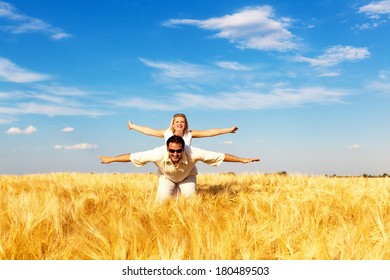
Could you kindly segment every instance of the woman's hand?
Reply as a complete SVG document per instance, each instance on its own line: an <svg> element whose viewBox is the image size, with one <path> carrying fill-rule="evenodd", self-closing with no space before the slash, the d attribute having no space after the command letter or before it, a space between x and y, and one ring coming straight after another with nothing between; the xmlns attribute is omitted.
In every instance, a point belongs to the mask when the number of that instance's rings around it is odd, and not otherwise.
<svg viewBox="0 0 390 280"><path fill-rule="evenodd" d="M230 133L235 133L238 129L238 127L237 126L233 126L230 131Z"/></svg>
<svg viewBox="0 0 390 280"><path fill-rule="evenodd" d="M133 129L133 125L131 121L129 119L128 124L129 125L127 125L129 130L132 130Z"/></svg>

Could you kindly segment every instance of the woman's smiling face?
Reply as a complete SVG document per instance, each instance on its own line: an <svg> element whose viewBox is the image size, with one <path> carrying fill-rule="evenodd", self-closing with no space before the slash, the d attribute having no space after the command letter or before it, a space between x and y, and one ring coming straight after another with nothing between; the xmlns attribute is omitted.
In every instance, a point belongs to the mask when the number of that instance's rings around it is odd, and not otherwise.
<svg viewBox="0 0 390 280"><path fill-rule="evenodd" d="M186 129L187 128L187 124L185 118L180 116L179 116L175 118L173 122L173 129L176 131L182 131Z"/></svg>

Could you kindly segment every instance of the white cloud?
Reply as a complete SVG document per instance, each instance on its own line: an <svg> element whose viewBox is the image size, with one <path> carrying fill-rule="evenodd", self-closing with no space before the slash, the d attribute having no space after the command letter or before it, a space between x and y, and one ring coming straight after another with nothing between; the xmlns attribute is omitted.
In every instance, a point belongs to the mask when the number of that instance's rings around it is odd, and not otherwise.
<svg viewBox="0 0 390 280"><path fill-rule="evenodd" d="M336 77L340 75L340 73L336 72L329 72L320 74L319 73L319 77Z"/></svg>
<svg viewBox="0 0 390 280"><path fill-rule="evenodd" d="M176 62L166 61L157 61L141 58L139 59L147 66L157 70L151 75L157 82L168 85L171 90L185 90L190 88L192 90L199 90L199 85L210 84L214 84L221 79L226 79L226 75L220 71L221 69L217 68L213 65L201 65L180 61Z"/></svg>
<svg viewBox="0 0 390 280"><path fill-rule="evenodd" d="M290 18L276 18L271 6L262 6L248 7L238 12L217 18L211 18L204 20L182 19L171 19L162 24L166 26L193 25L206 30L216 31L215 38L224 38L237 45L238 48L245 49L270 50L284 51L296 48L296 44L292 41L294 37L291 32L287 30L291 22Z"/></svg>
<svg viewBox="0 0 390 280"><path fill-rule="evenodd" d="M176 106L172 106L169 102L159 101L154 99L140 98L132 98L128 99L123 99L115 101L112 101L112 104L119 107L143 109L146 110L167 111L172 110L173 107L177 108ZM180 100L179 103L181 104Z"/></svg>
<svg viewBox="0 0 390 280"><path fill-rule="evenodd" d="M96 149L98 146L95 144L83 143L79 143L81 144L77 144L69 146L56 145L55 144L54 149L63 150L85 150Z"/></svg>
<svg viewBox="0 0 390 280"><path fill-rule="evenodd" d="M360 145L356 144L353 144L347 147L349 149L356 149L360 148Z"/></svg>
<svg viewBox="0 0 390 280"><path fill-rule="evenodd" d="M379 72L379 78L384 81L390 82L390 71L383 70Z"/></svg>
<svg viewBox="0 0 390 280"><path fill-rule="evenodd" d="M46 85L40 84L42 85L36 85L35 88L45 91L47 93L52 94L58 96L84 96L88 95L85 91L78 89L80 88L74 87L68 87L57 85Z"/></svg>
<svg viewBox="0 0 390 280"><path fill-rule="evenodd" d="M310 103L325 104L337 102L341 102L341 97L347 94L344 90L330 90L320 87L309 87L307 88L292 89L286 88L279 88L275 89L269 93L250 92L246 91L234 93L226 93L215 96L204 96L184 93L177 96L182 100L185 100L193 107L216 109L235 110L246 110L250 109L257 110L273 108L288 107L292 107L299 106Z"/></svg>
<svg viewBox="0 0 390 280"><path fill-rule="evenodd" d="M368 85L368 89L371 90L377 91L385 94L389 94L390 92L390 71L387 71L384 70L380 71L378 79L375 81L374 81Z"/></svg>
<svg viewBox="0 0 390 280"><path fill-rule="evenodd" d="M0 58L0 80L4 80L8 82L22 83L26 83L42 81L50 79L50 76L43 74L32 72L22 68L15 64L11 61L5 58Z"/></svg>
<svg viewBox="0 0 390 280"><path fill-rule="evenodd" d="M30 115L63 116L84 116L95 117L110 114L112 111L107 110L107 104L103 104L102 97L96 98L96 94L101 96L104 94L87 91L74 87L64 86L56 84L33 83L27 84L19 85L20 89L7 91L0 91L0 114L11 115ZM1 80L1 64L0 66L0 82Z"/></svg>
<svg viewBox="0 0 390 280"><path fill-rule="evenodd" d="M7 102L4 107L0 102L0 114L15 115L25 115L25 114L53 116L84 116L95 117L109 114L107 112L102 110L93 108L99 106L99 104L95 104L91 107L87 105L85 100L78 101L73 99L69 100L65 98L35 93L33 92L27 92L19 95L20 96L9 97ZM30 102L24 102L28 99L36 99ZM22 102L18 100L22 98Z"/></svg>
<svg viewBox="0 0 390 280"><path fill-rule="evenodd" d="M218 67L229 70L241 71L245 71L250 70L250 68L235 61L219 61L215 63Z"/></svg>
<svg viewBox="0 0 390 280"><path fill-rule="evenodd" d="M359 6L358 13L359 13L363 14L369 18L370 22L368 22L361 24L356 25L357 28L361 30L368 30L376 28L380 26L380 25L388 22L390 18L390 0L385 0L381 1L373 1L367 4L360 7Z"/></svg>
<svg viewBox="0 0 390 280"><path fill-rule="evenodd" d="M70 127L65 127L67 128L63 128L62 131L63 132L67 133L75 131L74 130L74 128Z"/></svg>
<svg viewBox="0 0 390 280"><path fill-rule="evenodd" d="M365 23L360 25L356 25L356 28L360 30L366 30L373 29L379 26L381 24L377 22L372 22L374 23Z"/></svg>
<svg viewBox="0 0 390 280"><path fill-rule="evenodd" d="M308 62L312 66L325 67L334 66L343 62L348 61L357 61L369 58L370 57L370 53L367 48L358 48L350 46L343 46L337 45L339 46L334 46L329 48L321 55L316 58L310 58L302 56L297 56L295 60L303 62Z"/></svg>
<svg viewBox="0 0 390 280"><path fill-rule="evenodd" d="M221 144L232 145L233 143L233 141L228 140L226 141L218 142Z"/></svg>
<svg viewBox="0 0 390 280"><path fill-rule="evenodd" d="M180 79L198 79L203 78L207 76L206 67L204 67L194 64L183 62L175 62L177 63L172 62L154 61L142 58L139 59L147 66L154 68L162 71L164 76L171 78Z"/></svg>
<svg viewBox="0 0 390 280"><path fill-rule="evenodd" d="M29 126L23 130L17 127L12 127L7 130L6 133L12 135L21 134L25 134L27 135L35 133L38 130L33 126L31 125Z"/></svg>
<svg viewBox="0 0 390 280"><path fill-rule="evenodd" d="M17 13L12 5L8 3L1 1L0 2L0 17L5 17L14 20L18 20L22 18L22 16Z"/></svg>
<svg viewBox="0 0 390 280"><path fill-rule="evenodd" d="M69 34L61 31L60 29L57 29L55 33L54 31L51 37L54 40L60 40L65 39L73 36Z"/></svg>
<svg viewBox="0 0 390 280"><path fill-rule="evenodd" d="M21 129L16 127L12 127L8 129L6 133L12 135L17 134L21 134L23 133Z"/></svg>
<svg viewBox="0 0 390 280"><path fill-rule="evenodd" d="M252 86L262 84L258 81L258 77L252 84L250 81L253 77L258 75L255 71L255 66L250 67L235 61L218 61L208 65L203 65L185 62L181 61L177 62L167 61L157 61L141 58L140 59L145 65L154 69L152 76L159 83L168 85L170 91L195 91L200 92L204 89L200 86L205 85L219 87L227 87L232 88L229 86L238 87L243 82Z"/></svg>
<svg viewBox="0 0 390 280"><path fill-rule="evenodd" d="M359 9L359 13L363 13L371 17L376 17L379 15L390 15L390 0L385 0L381 1L374 1L366 5L360 7Z"/></svg>
<svg viewBox="0 0 390 280"><path fill-rule="evenodd" d="M8 19L13 23L10 25L1 27L0 30L6 31L15 34L19 34L36 32L40 32L45 33L49 35L51 39L56 40L60 40L66 38L71 37L71 35L63 31L59 28L54 27L51 25L39 19L25 15L17 11L14 6L6 2L0 1L0 18L2 17Z"/></svg>
<svg viewBox="0 0 390 280"><path fill-rule="evenodd" d="M177 110L177 108L188 109L195 108L221 110L261 110L273 108L290 107L294 107L312 103L319 104L340 103L342 97L348 95L348 91L341 89L328 89L321 87L308 87L299 89L289 88L277 88L267 93L247 91L243 91L232 93L223 93L216 95L200 95L189 93L178 93L170 98L170 100L176 100L174 104L165 100L147 99L138 98L123 100L119 100L113 103L116 105L131 108L142 108L146 110Z"/></svg>
<svg viewBox="0 0 390 280"><path fill-rule="evenodd" d="M52 116L84 116L95 117L109 114L106 107L103 109L99 109L103 106L100 99L93 98L90 93L74 87L70 87L47 85L40 85L34 84L23 90L17 90L6 92L0 92L0 114L17 115L23 115L28 114Z"/></svg>
<svg viewBox="0 0 390 280"><path fill-rule="evenodd" d="M5 107L0 107L0 113L9 114L25 114L44 115L52 117L55 116L86 116L95 117L100 116L106 114L97 110L85 108L83 105L77 103L73 104L74 106L69 105L53 104L50 103L46 104L39 104L35 102L31 102L27 103L20 103L16 104L13 108Z"/></svg>
<svg viewBox="0 0 390 280"><path fill-rule="evenodd" d="M0 119L0 125L10 123L13 121L9 119Z"/></svg>
<svg viewBox="0 0 390 280"><path fill-rule="evenodd" d="M7 107L0 107L0 113L3 114L17 114L24 113L21 110L13 108Z"/></svg>
<svg viewBox="0 0 390 280"><path fill-rule="evenodd" d="M24 134L32 134L36 132L37 130L36 128L30 125L31 126L29 126L24 130Z"/></svg>

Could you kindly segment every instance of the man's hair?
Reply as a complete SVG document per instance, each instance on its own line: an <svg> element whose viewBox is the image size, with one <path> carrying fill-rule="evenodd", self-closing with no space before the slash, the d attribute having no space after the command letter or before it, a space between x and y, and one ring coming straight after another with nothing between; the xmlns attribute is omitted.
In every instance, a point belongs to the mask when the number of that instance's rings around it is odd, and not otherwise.
<svg viewBox="0 0 390 280"><path fill-rule="evenodd" d="M178 143L182 144L183 149L185 145L185 143L184 139L180 136L172 135L174 136L172 136L166 141L166 145L169 146L169 143Z"/></svg>

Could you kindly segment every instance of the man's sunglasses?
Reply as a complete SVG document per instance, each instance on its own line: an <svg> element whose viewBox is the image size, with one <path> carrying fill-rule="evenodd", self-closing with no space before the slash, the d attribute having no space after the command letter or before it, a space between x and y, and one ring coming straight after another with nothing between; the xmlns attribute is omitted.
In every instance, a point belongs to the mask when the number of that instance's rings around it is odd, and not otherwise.
<svg viewBox="0 0 390 280"><path fill-rule="evenodd" d="M180 149L176 149L178 150L172 149L168 149L170 153L174 154L175 152L178 153L182 153L183 149L182 148Z"/></svg>

